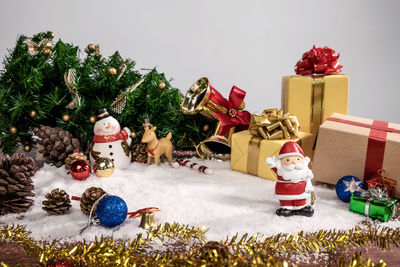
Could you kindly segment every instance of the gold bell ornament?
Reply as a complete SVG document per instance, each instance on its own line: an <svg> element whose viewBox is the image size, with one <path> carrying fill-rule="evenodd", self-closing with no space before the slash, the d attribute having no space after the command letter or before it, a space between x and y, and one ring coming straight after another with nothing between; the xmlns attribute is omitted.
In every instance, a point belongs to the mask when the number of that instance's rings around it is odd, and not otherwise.
<svg viewBox="0 0 400 267"><path fill-rule="evenodd" d="M181 109L184 114L191 115L199 113L210 119L217 120L218 122L213 136L205 140L196 146L196 150L201 158L209 159L226 160L230 159L231 137L237 127L240 130L247 130L250 123L251 114L247 111L243 110L245 106L244 100L246 92L233 85L228 99L225 98L214 88L206 77L202 77L195 82L186 93L181 104Z"/></svg>
<svg viewBox="0 0 400 267"><path fill-rule="evenodd" d="M158 208L154 207L150 207L148 208L140 209L134 212L126 213L128 214L130 219L133 218L141 217L141 221L139 227L147 230L153 228L155 228L157 225L156 219L154 213L155 212L160 211Z"/></svg>
<svg viewBox="0 0 400 267"><path fill-rule="evenodd" d="M231 149L230 142L226 137L218 135L214 135L209 138L206 139L195 146L197 154L202 158L204 159L213 160L219 160L221 161L230 160Z"/></svg>

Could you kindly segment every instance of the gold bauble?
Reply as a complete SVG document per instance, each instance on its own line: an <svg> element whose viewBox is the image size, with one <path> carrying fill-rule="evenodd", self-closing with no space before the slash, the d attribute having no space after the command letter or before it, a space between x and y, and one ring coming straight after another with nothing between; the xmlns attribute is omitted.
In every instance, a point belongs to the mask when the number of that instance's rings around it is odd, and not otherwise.
<svg viewBox="0 0 400 267"><path fill-rule="evenodd" d="M50 33L52 39L53 38L55 37L55 33L53 32Z"/></svg>
<svg viewBox="0 0 400 267"><path fill-rule="evenodd" d="M25 145L24 148L25 153L26 152L30 152L31 150L31 146L29 145Z"/></svg>
<svg viewBox="0 0 400 267"><path fill-rule="evenodd" d="M14 126L13 125L10 129L10 133L12 134L16 134L17 132L17 128Z"/></svg>
<svg viewBox="0 0 400 267"><path fill-rule="evenodd" d="M209 126L210 125L206 124L202 126L204 127L202 128L204 132L207 132L209 130Z"/></svg>
<svg viewBox="0 0 400 267"><path fill-rule="evenodd" d="M112 160L108 158L104 157L101 157L96 160L93 166L94 173L99 177L108 177L113 173L114 169L114 164Z"/></svg>
<svg viewBox="0 0 400 267"><path fill-rule="evenodd" d="M131 132L131 138L133 138L133 139L137 137L137 136L136 132Z"/></svg>
<svg viewBox="0 0 400 267"><path fill-rule="evenodd" d="M94 44L90 44L89 43L88 48L90 51L94 51L96 49L96 45Z"/></svg>
<svg viewBox="0 0 400 267"><path fill-rule="evenodd" d="M108 69L108 73L113 76L117 74L117 70L113 67L111 67Z"/></svg>
<svg viewBox="0 0 400 267"><path fill-rule="evenodd" d="M42 51L43 54L46 55L52 55L52 52L50 48L45 47Z"/></svg>
<svg viewBox="0 0 400 267"><path fill-rule="evenodd" d="M36 110L31 110L29 115L32 119L33 118L35 117L37 113Z"/></svg>
<svg viewBox="0 0 400 267"><path fill-rule="evenodd" d="M53 46L51 42L47 42L45 45L45 49L46 48L52 49L53 47Z"/></svg>
<svg viewBox="0 0 400 267"><path fill-rule="evenodd" d="M94 124L96 121L96 116L91 116L89 119L90 123Z"/></svg>
<svg viewBox="0 0 400 267"><path fill-rule="evenodd" d="M62 116L62 120L66 122L70 120L70 115L68 114L63 114Z"/></svg>
<svg viewBox="0 0 400 267"><path fill-rule="evenodd" d="M164 82L160 82L158 85L158 88L162 90L165 89L166 85Z"/></svg>

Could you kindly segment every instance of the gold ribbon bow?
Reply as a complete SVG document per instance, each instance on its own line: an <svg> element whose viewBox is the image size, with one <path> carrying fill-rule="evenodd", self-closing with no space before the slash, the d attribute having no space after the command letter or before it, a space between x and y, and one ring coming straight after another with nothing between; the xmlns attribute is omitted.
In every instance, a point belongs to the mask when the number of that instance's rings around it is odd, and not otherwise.
<svg viewBox="0 0 400 267"><path fill-rule="evenodd" d="M25 41L28 47L28 53L31 55L35 55L39 53L40 51L44 52L46 50L47 52L47 50L51 52L51 50L53 47L52 42L51 44L51 39L46 38L44 39L38 43L35 42L30 39L28 39Z"/></svg>
<svg viewBox="0 0 400 267"><path fill-rule="evenodd" d="M298 123L297 117L289 113L283 114L283 110L279 110L276 108L264 110L261 116L260 115L252 114L250 123L249 128L250 133L254 136L264 139L272 140L281 139L294 139L298 137L299 121Z"/></svg>
<svg viewBox="0 0 400 267"><path fill-rule="evenodd" d="M118 95L116 99L112 102L110 106L112 111L118 114L121 114L124 109L125 108L128 94L135 90L143 81L144 83L144 78L143 78L133 85L129 87L124 91Z"/></svg>
<svg viewBox="0 0 400 267"><path fill-rule="evenodd" d="M64 80L68 89L71 94L73 99L66 107L66 108L71 109L75 108L78 104L79 107L80 103L80 96L79 96L77 91L78 91L76 79L76 70L74 69L70 69L67 71L69 72L64 74Z"/></svg>

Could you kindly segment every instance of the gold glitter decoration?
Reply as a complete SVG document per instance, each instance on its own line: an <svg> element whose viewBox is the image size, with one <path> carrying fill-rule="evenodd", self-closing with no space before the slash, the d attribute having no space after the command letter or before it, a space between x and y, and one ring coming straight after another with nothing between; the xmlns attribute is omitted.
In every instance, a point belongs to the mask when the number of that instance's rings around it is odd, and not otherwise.
<svg viewBox="0 0 400 267"><path fill-rule="evenodd" d="M396 229L371 225L363 228L358 226L352 229L344 231L332 230L328 231L322 230L313 233L281 234L269 237L244 235L240 237L238 235L219 244L228 248L222 251L208 245L198 245L205 244L204 236L207 230L202 228L175 223L171 224L167 223L148 231L144 234L138 234L134 240L115 240L111 238L97 238L92 242L85 241L75 244L62 244L55 240L48 242L42 242L34 240L25 226L17 225L0 225L0 242L15 242L22 245L25 253L38 255L40 262L46 266L55 260L66 259L78 265L91 266L259 266L292 266L287 261L283 261L276 258L281 253L300 253L311 252L316 253L330 251L342 251L351 246L361 247L367 245L375 245L382 249L389 249L393 247L397 247L400 241L400 228ZM382 260L373 264L369 258L363 259L357 251L350 260L338 259L336 264L340 266L364 266L368 267L377 266L383 267L387 265ZM165 246L172 240L186 244L190 247L184 254L167 251L162 254L150 252L154 245L159 248L158 240Z"/></svg>

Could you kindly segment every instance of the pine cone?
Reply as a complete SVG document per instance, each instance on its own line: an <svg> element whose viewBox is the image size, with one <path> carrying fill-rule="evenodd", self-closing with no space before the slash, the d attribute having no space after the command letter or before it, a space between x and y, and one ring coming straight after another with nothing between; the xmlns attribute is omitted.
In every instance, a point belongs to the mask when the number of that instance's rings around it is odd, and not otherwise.
<svg viewBox="0 0 400 267"><path fill-rule="evenodd" d="M213 241L209 241L201 247L200 248L199 250L202 258L207 257L211 254L209 253L215 250L218 255L219 256L225 258L229 256L229 249L226 245L221 242Z"/></svg>
<svg viewBox="0 0 400 267"><path fill-rule="evenodd" d="M46 211L48 213L53 215L57 215L66 213L71 207L71 201L69 195L63 190L61 190L57 188L58 189L53 189L50 193L46 194L46 198L48 199L42 202L43 206L42 209Z"/></svg>
<svg viewBox="0 0 400 267"><path fill-rule="evenodd" d="M69 154L67 158L65 160L65 167L68 171L69 170L71 166L76 160L81 159L88 162L87 157L87 156L82 153L80 153L74 152L76 153Z"/></svg>
<svg viewBox="0 0 400 267"><path fill-rule="evenodd" d="M106 193L102 188L95 187L91 187L87 189L86 189L82 195L80 201L80 208L83 213L87 215L89 215L93 205L98 198L99 198ZM94 213L96 210L96 206L93 211Z"/></svg>
<svg viewBox="0 0 400 267"><path fill-rule="evenodd" d="M0 163L0 215L11 213L26 212L33 204L34 200L26 197L32 197L36 194L32 192L34 188L31 177L34 175L37 169L32 158L28 157L23 154L16 154L11 157L7 155Z"/></svg>
<svg viewBox="0 0 400 267"><path fill-rule="evenodd" d="M132 157L131 158L131 162L147 163L147 160L148 156L146 150L145 152L146 146L146 144L134 144L130 149Z"/></svg>
<svg viewBox="0 0 400 267"><path fill-rule="evenodd" d="M67 131L63 130L59 128L55 128L48 126L41 125L40 128L36 128L33 130L34 134L42 140L38 140L38 142L41 146L39 149L39 151L43 156L45 162L54 164L57 167L61 167L64 163L67 156L75 151L80 147L80 143L78 139L73 137L71 133Z"/></svg>

